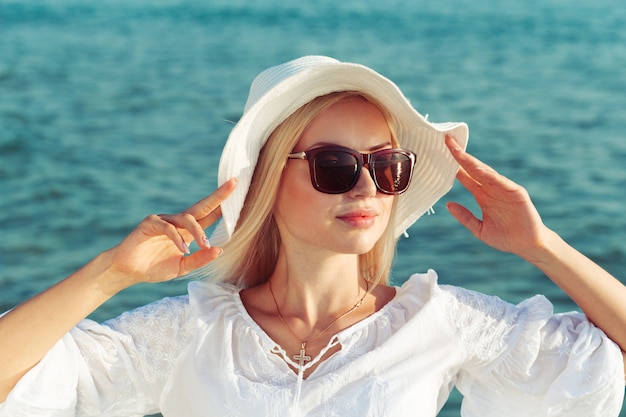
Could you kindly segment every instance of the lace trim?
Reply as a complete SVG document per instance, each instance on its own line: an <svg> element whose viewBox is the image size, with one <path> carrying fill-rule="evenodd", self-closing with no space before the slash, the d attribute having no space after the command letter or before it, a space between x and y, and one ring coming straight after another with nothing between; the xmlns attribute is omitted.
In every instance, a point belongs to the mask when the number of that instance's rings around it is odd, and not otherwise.
<svg viewBox="0 0 626 417"><path fill-rule="evenodd" d="M165 380L170 373L180 353L189 342L193 335L193 329L190 325L190 310L187 296L182 296L163 299L127 313L122 314L118 318L102 323L112 329L123 334L122 342L127 348L128 355L136 368L148 383L152 385Z"/></svg>

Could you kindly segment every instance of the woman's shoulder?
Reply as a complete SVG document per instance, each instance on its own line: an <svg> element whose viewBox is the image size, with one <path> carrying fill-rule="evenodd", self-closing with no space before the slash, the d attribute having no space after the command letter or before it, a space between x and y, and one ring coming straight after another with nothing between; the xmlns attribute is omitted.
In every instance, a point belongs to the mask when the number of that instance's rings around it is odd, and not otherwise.
<svg viewBox="0 0 626 417"><path fill-rule="evenodd" d="M417 317L426 317L430 320L435 320L469 345L476 343L480 339L491 340L495 337L503 337L507 334L518 324L537 317L548 318L552 313L552 305L542 296L534 296L516 305L500 298L500 297L453 285L439 285L437 274L430 269L427 273L413 275L403 284L398 293L397 301L405 310L410 311Z"/></svg>
<svg viewBox="0 0 626 417"><path fill-rule="evenodd" d="M240 288L232 284L219 282L212 282L203 280L189 282L188 289L189 307L194 315L200 317L211 316L217 314L223 314L224 311L231 311L238 310L238 303Z"/></svg>
<svg viewBox="0 0 626 417"><path fill-rule="evenodd" d="M201 281L191 281L188 286L188 293L184 295L166 297L123 313L119 316L103 323L105 325L116 330L127 330L139 328L149 328L153 326L161 326L165 324L172 328L182 328L189 327L194 318L205 316L208 314L215 313L218 308L233 305L232 301L239 289L231 285Z"/></svg>
<svg viewBox="0 0 626 417"><path fill-rule="evenodd" d="M145 305L123 313L117 317L104 322L103 325L116 331L120 331L124 333L136 332L140 330L147 332L151 332L158 328L181 329L186 328L190 317L189 298L186 294L181 296L166 297ZM88 320L84 320L79 327L92 328L95 324Z"/></svg>
<svg viewBox="0 0 626 417"><path fill-rule="evenodd" d="M517 305L504 300L496 295L492 295L459 286L447 284L440 284L437 273L433 270L429 270L425 273L413 274L398 290L399 295L421 305L428 303L444 305L453 315L460 314L475 314L495 316L499 314L503 316L519 314L520 309L530 308L539 306L551 309L551 305L547 299L540 295L536 295Z"/></svg>
<svg viewBox="0 0 626 417"><path fill-rule="evenodd" d="M416 273L412 275L405 281L401 285L396 287L396 296L390 304L397 306L401 306L410 310L421 311L427 305L432 306L438 303L447 302L445 298L456 298L457 287L453 287L439 284L437 273L431 269L424 273Z"/></svg>

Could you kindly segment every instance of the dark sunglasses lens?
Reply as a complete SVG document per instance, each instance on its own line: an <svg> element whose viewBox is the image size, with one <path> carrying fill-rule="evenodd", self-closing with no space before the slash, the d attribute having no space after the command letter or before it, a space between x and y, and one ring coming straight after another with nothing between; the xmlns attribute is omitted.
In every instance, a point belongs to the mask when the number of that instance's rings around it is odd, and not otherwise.
<svg viewBox="0 0 626 417"><path fill-rule="evenodd" d="M316 154L314 161L314 175L316 188L320 191L328 193L342 193L347 191L354 185L358 168L358 163L355 156L345 152L337 151L326 151Z"/></svg>
<svg viewBox="0 0 626 417"><path fill-rule="evenodd" d="M373 163L373 169L375 176L376 182L381 191L392 194L398 194L404 192L409 186L412 170L412 162L409 156L399 152L392 152L379 155L377 155Z"/></svg>

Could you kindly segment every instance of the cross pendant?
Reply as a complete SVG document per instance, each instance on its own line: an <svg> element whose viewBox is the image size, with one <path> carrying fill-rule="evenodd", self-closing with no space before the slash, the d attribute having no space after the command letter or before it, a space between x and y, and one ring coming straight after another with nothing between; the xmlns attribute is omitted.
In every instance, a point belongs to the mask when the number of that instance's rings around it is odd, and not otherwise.
<svg viewBox="0 0 626 417"><path fill-rule="evenodd" d="M299 354L293 356L293 359L299 362L299 366L302 368L306 362L310 361L312 359L311 357L306 355L305 349L306 345L306 342L302 342L301 349Z"/></svg>

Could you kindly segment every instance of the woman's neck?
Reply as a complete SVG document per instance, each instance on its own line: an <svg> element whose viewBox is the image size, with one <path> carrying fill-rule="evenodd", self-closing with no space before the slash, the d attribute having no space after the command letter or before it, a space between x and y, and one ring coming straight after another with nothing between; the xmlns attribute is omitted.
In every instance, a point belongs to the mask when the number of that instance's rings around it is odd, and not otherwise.
<svg viewBox="0 0 626 417"><path fill-rule="evenodd" d="M359 276L358 255L336 255L312 259L311 255L289 257L282 253L279 258L273 273L267 282L240 292L241 300L251 317L270 337L277 344L285 349L289 358L303 363L318 355L330 342L338 332L366 318L376 312L391 300L395 294L395 288L384 285L377 285L369 288L365 280ZM303 371L305 379L319 364L315 364ZM342 348L335 346L326 352L327 358ZM295 367L294 372L299 373L302 368ZM319 255L319 251L312 254Z"/></svg>
<svg viewBox="0 0 626 417"><path fill-rule="evenodd" d="M309 256L290 256L282 251L275 268L270 278L275 298L282 314L302 322L304 326L326 321L343 313L354 305L364 294L368 285L360 276L358 265L358 256L337 254L313 259Z"/></svg>

